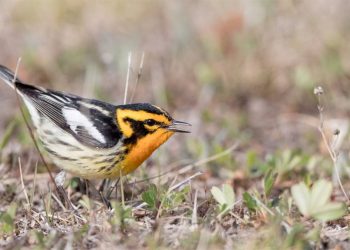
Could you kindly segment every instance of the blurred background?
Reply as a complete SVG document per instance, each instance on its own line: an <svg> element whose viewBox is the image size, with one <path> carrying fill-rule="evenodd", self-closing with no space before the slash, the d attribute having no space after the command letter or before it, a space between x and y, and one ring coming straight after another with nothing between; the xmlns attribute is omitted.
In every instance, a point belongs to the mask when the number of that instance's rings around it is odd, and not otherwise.
<svg viewBox="0 0 350 250"><path fill-rule="evenodd" d="M175 136L167 145L162 147L148 163L166 168L174 162L184 160L195 161L220 152L236 142L240 143L237 150L220 162L213 163L208 167L212 174L226 178L238 169L245 169L253 166L256 158L265 159L268 154L287 150L305 152L311 155L327 155L317 129L319 123L316 97L313 92L314 87L320 85L324 88L323 102L325 119L331 129L340 128L342 148L347 153L348 119L350 114L349 89L350 71L350 2L339 0L330 2L325 0L247 1L222 0L218 1L169 1L153 0L135 1L1 0L0 5L0 63L14 70L18 57L22 58L18 76L24 81L49 88L107 101L116 104L122 104L128 65L128 52L132 53L130 84L128 101L153 103L166 109L177 119L193 123L192 134ZM6 135L8 131L14 131L3 145L3 157L15 153L23 156L27 150L34 152L28 133L22 122L13 125L13 121L22 121L14 93L4 84L0 84L0 135ZM137 85L137 75L143 52L144 58L142 76Z"/></svg>

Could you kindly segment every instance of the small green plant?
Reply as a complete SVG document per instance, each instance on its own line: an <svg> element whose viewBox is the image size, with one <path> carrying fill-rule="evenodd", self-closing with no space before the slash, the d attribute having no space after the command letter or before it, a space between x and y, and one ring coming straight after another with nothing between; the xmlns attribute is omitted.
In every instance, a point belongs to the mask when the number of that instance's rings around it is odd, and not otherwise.
<svg viewBox="0 0 350 250"><path fill-rule="evenodd" d="M252 196L252 195L247 192L244 192L243 195L243 201L244 203L251 212L255 212L257 210L258 206L256 201Z"/></svg>
<svg viewBox="0 0 350 250"><path fill-rule="evenodd" d="M346 209L344 204L339 202L330 202L329 199L331 195L332 191L332 184L325 180L319 180L310 188L303 182L294 185L291 189L292 196L300 212L306 217L311 217L321 221L327 221L337 219L341 217L345 213Z"/></svg>
<svg viewBox="0 0 350 250"><path fill-rule="evenodd" d="M0 212L0 236L4 234L10 234L14 231L15 227L14 221L16 213L17 208L17 204L16 203L12 203L5 212Z"/></svg>
<svg viewBox="0 0 350 250"><path fill-rule="evenodd" d="M171 193L166 192L163 194L161 194L161 200L163 204L162 205L164 209L169 210L179 206L185 199L186 201L186 197L190 190L190 186L188 185L186 186L184 186L181 190L175 191L169 192Z"/></svg>
<svg viewBox="0 0 350 250"><path fill-rule="evenodd" d="M79 186L79 178L75 177L71 179L69 183L69 186L74 190L78 188Z"/></svg>
<svg viewBox="0 0 350 250"><path fill-rule="evenodd" d="M272 189L277 177L277 173L275 173L273 169L269 169L267 173L266 173L264 177L263 182L264 191L265 199L269 196L272 190Z"/></svg>
<svg viewBox="0 0 350 250"><path fill-rule="evenodd" d="M129 206L123 206L121 203L113 201L111 204L113 209L113 213L109 221L113 228L113 232L114 230L115 232L116 228L121 228L119 229L124 230L128 222L131 222L133 219L132 212L132 208Z"/></svg>
<svg viewBox="0 0 350 250"><path fill-rule="evenodd" d="M153 184L151 184L149 188L144 192L143 192L141 196L142 200L146 203L149 209L153 211L158 210L160 205L161 205L163 209L167 210L172 209L177 206L179 205L185 200L186 196L190 190L189 186L186 186L181 189L182 190L169 192L167 190L159 189Z"/></svg>
<svg viewBox="0 0 350 250"><path fill-rule="evenodd" d="M151 184L147 190L142 193L141 197L143 201L144 202L145 202L150 210L155 210L158 208L159 202L159 197L157 188L155 184Z"/></svg>
<svg viewBox="0 0 350 250"><path fill-rule="evenodd" d="M282 176L286 174L291 171L301 167L301 166L306 165L309 159L309 156L298 153L300 152L295 152L291 150L285 150L275 155L270 159L270 163L269 165L275 169L279 176Z"/></svg>
<svg viewBox="0 0 350 250"><path fill-rule="evenodd" d="M310 230L307 230L303 224L299 224L297 223L291 227L290 230L286 236L281 247L281 249L312 249L311 244L311 242L314 242L318 240L319 232L317 227Z"/></svg>
<svg viewBox="0 0 350 250"><path fill-rule="evenodd" d="M219 216L226 214L229 210L233 208L235 201L235 195L233 189L230 185L226 184L222 184L222 189L220 189L217 187L212 187L211 192L214 198L218 203L219 211Z"/></svg>
<svg viewBox="0 0 350 250"><path fill-rule="evenodd" d="M296 150L286 149L288 150L278 151L273 154L267 155L264 161L259 160L255 152L251 151L247 153L246 158L247 167L250 171L250 174L255 177L259 177L263 175L267 177L271 171L273 175L269 177L276 179L280 179L288 176L292 171L293 173L297 170L303 170L304 168L313 167L311 165L317 163L317 159L310 156L311 155L304 154Z"/></svg>
<svg viewBox="0 0 350 250"><path fill-rule="evenodd" d="M10 139L10 138L14 131L16 127L18 122L17 120L12 120L14 121L10 122L6 128L4 133L1 139L0 140L0 150L1 152L8 143Z"/></svg>

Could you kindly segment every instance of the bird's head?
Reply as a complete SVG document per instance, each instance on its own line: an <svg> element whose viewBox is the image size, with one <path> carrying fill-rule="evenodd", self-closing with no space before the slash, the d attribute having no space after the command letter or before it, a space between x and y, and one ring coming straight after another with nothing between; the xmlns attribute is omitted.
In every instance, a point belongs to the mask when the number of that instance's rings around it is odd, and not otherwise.
<svg viewBox="0 0 350 250"><path fill-rule="evenodd" d="M145 103L138 103L134 104L119 105L116 110L117 123L124 138L130 143L135 143L139 140L147 137L149 142L159 144L158 146L167 140L172 135L176 132L183 133L189 133L189 131L184 129L185 126L191 126L187 123L174 120L165 110L153 105Z"/></svg>

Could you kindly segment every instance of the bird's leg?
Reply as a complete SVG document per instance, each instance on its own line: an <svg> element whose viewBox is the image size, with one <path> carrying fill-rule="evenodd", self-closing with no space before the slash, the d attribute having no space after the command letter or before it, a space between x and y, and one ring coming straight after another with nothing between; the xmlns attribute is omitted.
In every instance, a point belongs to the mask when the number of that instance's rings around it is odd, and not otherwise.
<svg viewBox="0 0 350 250"><path fill-rule="evenodd" d="M90 186L93 192L98 194L100 197L105 206L109 209L113 208L112 207L111 204L108 199L104 196L103 192L101 192L101 191L96 189L94 185L88 180L86 180L86 183L89 184L89 188ZM100 189L102 187L98 188Z"/></svg>
<svg viewBox="0 0 350 250"><path fill-rule="evenodd" d="M103 179L102 183L101 183L99 188L99 192L104 193L107 186L108 188L110 185L110 179Z"/></svg>
<svg viewBox="0 0 350 250"><path fill-rule="evenodd" d="M59 197L61 201L65 206L65 207L69 209L73 209L73 206L70 200L69 199L67 194L64 188L64 184L66 177L66 172L62 170L62 171L57 174L55 178L55 182L57 187L57 192Z"/></svg>
<svg viewBox="0 0 350 250"><path fill-rule="evenodd" d="M110 195L108 194L109 192L105 190L109 190L109 189L111 185L111 179L104 179L100 186L99 191L100 196L101 198L110 210L112 207L110 201Z"/></svg>
<svg viewBox="0 0 350 250"><path fill-rule="evenodd" d="M104 193L99 193L101 198L101 199L107 208L110 210L112 209L112 206L109 200L109 199L106 198L103 194Z"/></svg>
<svg viewBox="0 0 350 250"><path fill-rule="evenodd" d="M103 179L100 185L98 190L99 192L103 192L105 187L106 181L108 179Z"/></svg>
<svg viewBox="0 0 350 250"><path fill-rule="evenodd" d="M118 178L114 185L110 187L108 191L107 190L106 198L109 200L114 189L116 190L116 196L117 194L117 190L116 188L120 180L120 178Z"/></svg>
<svg viewBox="0 0 350 250"><path fill-rule="evenodd" d="M83 181L84 191L86 192L84 192L89 198L90 194L89 196L90 192L89 188L90 186L94 187L90 182L90 181L86 179L82 179Z"/></svg>

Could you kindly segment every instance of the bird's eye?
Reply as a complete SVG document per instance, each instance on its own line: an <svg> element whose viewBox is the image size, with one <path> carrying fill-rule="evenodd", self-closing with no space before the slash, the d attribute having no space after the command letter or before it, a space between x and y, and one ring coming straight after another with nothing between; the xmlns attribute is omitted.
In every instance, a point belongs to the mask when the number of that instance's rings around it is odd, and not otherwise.
<svg viewBox="0 0 350 250"><path fill-rule="evenodd" d="M149 126L154 126L156 123L156 121L152 119L147 119L149 120L145 120L144 123Z"/></svg>

